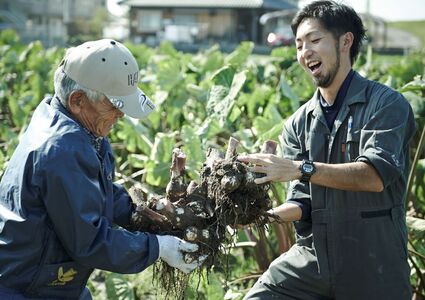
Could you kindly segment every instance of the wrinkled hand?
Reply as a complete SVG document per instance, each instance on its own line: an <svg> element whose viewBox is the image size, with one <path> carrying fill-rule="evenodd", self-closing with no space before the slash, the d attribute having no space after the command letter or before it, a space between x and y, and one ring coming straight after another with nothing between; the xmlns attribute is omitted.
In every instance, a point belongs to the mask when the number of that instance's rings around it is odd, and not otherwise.
<svg viewBox="0 0 425 300"><path fill-rule="evenodd" d="M299 168L300 162L287 159L271 154L258 153L254 154L240 155L236 158L240 161L253 164L254 165L248 168L253 172L263 173L267 176L255 179L255 183L260 184L265 183L271 181L276 181L285 182L296 179L299 179L301 175Z"/></svg>
<svg viewBox="0 0 425 300"><path fill-rule="evenodd" d="M200 256L199 259L186 263L184 257L184 253L196 252L198 249L198 245L191 243L185 241L174 236L166 235L162 236L160 235L156 235L159 245L159 257L172 267L178 268L183 272L187 274L189 273L203 263L207 256Z"/></svg>

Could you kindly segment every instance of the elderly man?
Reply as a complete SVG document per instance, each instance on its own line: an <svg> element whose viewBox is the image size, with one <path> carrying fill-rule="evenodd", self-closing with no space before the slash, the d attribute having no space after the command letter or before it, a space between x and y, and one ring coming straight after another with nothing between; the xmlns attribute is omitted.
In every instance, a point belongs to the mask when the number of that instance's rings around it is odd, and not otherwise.
<svg viewBox="0 0 425 300"><path fill-rule="evenodd" d="M8 165L0 184L0 299L48 299L55 298L92 299L85 285L94 268L121 273L136 273L143 270L159 258L187 273L197 267L197 262L188 264L183 261L183 252L197 251L197 245L188 243L172 236L160 236L142 232L132 233L122 228L129 224L133 208L130 197L123 187L114 183L114 159L107 136L114 124L125 114L135 118L143 118L156 108L149 98L137 87L139 70L136 60L127 48L117 41L106 39L85 43L68 51L54 75L55 96L44 99L35 110L31 121Z"/></svg>

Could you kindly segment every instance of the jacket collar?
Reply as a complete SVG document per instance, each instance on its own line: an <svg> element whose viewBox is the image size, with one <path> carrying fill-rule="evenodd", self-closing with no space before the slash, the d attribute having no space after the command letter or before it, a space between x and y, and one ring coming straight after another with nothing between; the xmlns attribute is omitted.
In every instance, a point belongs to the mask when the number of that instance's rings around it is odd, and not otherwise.
<svg viewBox="0 0 425 300"><path fill-rule="evenodd" d="M362 103L366 102L366 92L367 84L368 80L363 77L358 73L354 71L354 74L347 92L343 105L351 105L355 103ZM313 115L317 115L321 114L321 109L319 97L319 92L317 88L315 93L308 103L307 110L306 110L308 114L314 111Z"/></svg>
<svg viewBox="0 0 425 300"><path fill-rule="evenodd" d="M91 143L98 153L100 153L104 139L103 137L97 137L86 128L77 120L76 120L72 115L65 107L62 103L57 95L54 95L54 96L46 101L49 104L55 109L59 110L60 112L64 114L71 119L82 128L85 133L89 136Z"/></svg>

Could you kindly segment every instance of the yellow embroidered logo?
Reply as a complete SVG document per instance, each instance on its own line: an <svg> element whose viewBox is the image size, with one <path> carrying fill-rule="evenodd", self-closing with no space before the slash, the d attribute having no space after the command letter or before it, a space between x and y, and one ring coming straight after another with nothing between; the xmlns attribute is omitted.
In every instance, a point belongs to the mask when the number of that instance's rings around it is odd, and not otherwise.
<svg viewBox="0 0 425 300"><path fill-rule="evenodd" d="M57 279L53 281L48 285L51 286L62 286L66 284L68 282L72 281L77 273L73 268L70 269L64 273L63 267L60 267L58 270Z"/></svg>

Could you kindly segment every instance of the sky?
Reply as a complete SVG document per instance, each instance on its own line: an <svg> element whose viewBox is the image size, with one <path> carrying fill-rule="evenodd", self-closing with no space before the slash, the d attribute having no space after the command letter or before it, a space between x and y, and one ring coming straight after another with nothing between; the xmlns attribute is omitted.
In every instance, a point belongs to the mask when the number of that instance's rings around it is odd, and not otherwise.
<svg viewBox="0 0 425 300"><path fill-rule="evenodd" d="M342 2L343 2L353 7L358 13L365 13L367 9L367 1L369 4L371 14L382 18L388 21L396 21L419 20L425 20L425 0L336 0ZM122 14L125 10L123 7L116 4L117 0L108 0L108 8L116 14ZM300 6L302 6L313 1L311 0L300 0Z"/></svg>
<svg viewBox="0 0 425 300"><path fill-rule="evenodd" d="M338 2L342 2L349 5L354 8L357 12L361 13L365 13L367 10L367 2L369 2L370 12L372 15L380 17L388 21L402 21L421 20L425 20L425 0L338 0ZM300 0L300 5L302 6L308 3L312 2L312 0Z"/></svg>

